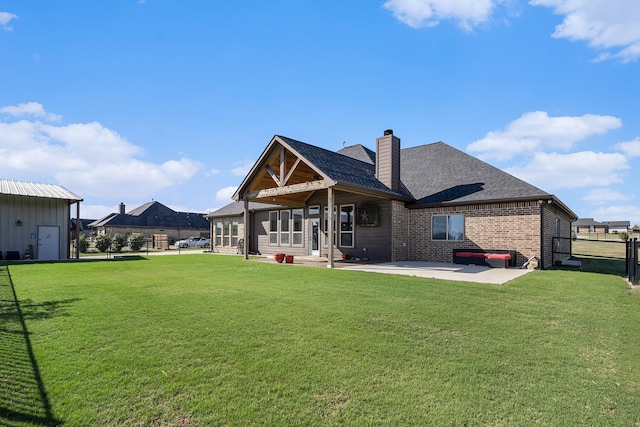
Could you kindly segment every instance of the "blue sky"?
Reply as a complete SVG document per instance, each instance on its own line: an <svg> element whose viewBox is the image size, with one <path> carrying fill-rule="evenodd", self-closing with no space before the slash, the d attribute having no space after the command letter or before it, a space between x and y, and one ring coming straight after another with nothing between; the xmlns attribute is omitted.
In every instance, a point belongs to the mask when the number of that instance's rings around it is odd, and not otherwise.
<svg viewBox="0 0 640 427"><path fill-rule="evenodd" d="M375 138L390 127L406 147L442 141L490 163L558 196L581 217L640 223L640 121L640 3L636 0L455 0L305 1L287 0L228 2L216 1L118 0L107 2L68 1L55 3L21 0L0 1L0 178L60 184L84 198L81 217L98 218L114 211L121 201L130 209L154 199L180 211L204 212L222 207L275 133L333 150L359 143L375 150Z"/></svg>

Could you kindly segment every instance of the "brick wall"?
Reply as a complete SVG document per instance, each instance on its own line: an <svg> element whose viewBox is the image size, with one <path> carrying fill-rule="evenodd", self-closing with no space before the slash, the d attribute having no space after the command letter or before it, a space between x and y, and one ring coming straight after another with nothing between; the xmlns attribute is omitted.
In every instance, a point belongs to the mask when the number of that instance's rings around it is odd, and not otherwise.
<svg viewBox="0 0 640 427"><path fill-rule="evenodd" d="M391 201L391 215L392 225L391 227L392 261L403 261L409 259L409 210L404 207L404 202L396 201Z"/></svg>
<svg viewBox="0 0 640 427"><path fill-rule="evenodd" d="M543 242L544 248L543 263L543 267L546 268L553 266L556 261L569 257L569 254L563 254L559 253L554 256L554 251L553 249L554 241L553 237L559 237L570 238L571 234L571 219L553 204L545 204L543 207ZM557 239L555 242L557 252L570 252L570 240Z"/></svg>
<svg viewBox="0 0 640 427"><path fill-rule="evenodd" d="M424 260L440 262L453 262L453 249L463 248L488 250L493 249L516 250L516 265L520 265L533 256L540 257L541 244L540 235L540 206L537 201L525 202L501 203L463 206L416 209L407 209L407 234L408 244L407 257L411 260ZM431 232L433 215L453 215L464 214L465 234L463 241L433 241ZM403 254L399 239L394 241L394 254Z"/></svg>

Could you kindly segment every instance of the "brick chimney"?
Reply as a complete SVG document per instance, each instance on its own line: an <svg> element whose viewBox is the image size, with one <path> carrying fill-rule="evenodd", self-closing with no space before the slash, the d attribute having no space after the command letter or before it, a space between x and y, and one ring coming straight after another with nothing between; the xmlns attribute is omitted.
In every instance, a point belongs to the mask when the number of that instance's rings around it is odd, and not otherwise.
<svg viewBox="0 0 640 427"><path fill-rule="evenodd" d="M393 135L393 130L389 129L384 131L384 136L376 138L376 178L392 190L395 191L400 191L400 139Z"/></svg>
<svg viewBox="0 0 640 427"><path fill-rule="evenodd" d="M119 206L119 214L125 214L125 204L121 202Z"/></svg>

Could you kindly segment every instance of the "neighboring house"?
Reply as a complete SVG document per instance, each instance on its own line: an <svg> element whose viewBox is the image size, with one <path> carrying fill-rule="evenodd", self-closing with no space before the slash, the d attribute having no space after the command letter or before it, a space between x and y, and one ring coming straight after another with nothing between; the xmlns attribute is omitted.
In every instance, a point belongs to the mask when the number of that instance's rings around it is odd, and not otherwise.
<svg viewBox="0 0 640 427"><path fill-rule="evenodd" d="M599 233L603 234L608 232L609 228L607 224L596 221L592 218L579 218L572 222L572 233L579 234Z"/></svg>
<svg viewBox="0 0 640 427"><path fill-rule="evenodd" d="M631 228L630 223L630 221L603 221L603 225L604 224L608 226L609 233L613 233L615 234L625 232L629 232Z"/></svg>
<svg viewBox="0 0 640 427"><path fill-rule="evenodd" d="M334 257L343 256L382 261L419 260L453 262L453 249L510 250L516 253L515 265L519 265L536 256L544 268L553 265L553 237L563 237L570 243L571 223L577 216L555 196L441 142L403 149L400 148L400 139L389 130L376 140L376 153L359 144L334 152L278 135L273 137L234 195L235 202L207 215L213 225L221 223L220 239L212 240L216 250L232 251L235 240L245 242L249 253L327 256L332 267ZM567 256L555 254L558 259Z"/></svg>
<svg viewBox="0 0 640 427"><path fill-rule="evenodd" d="M78 230L79 236L83 236L87 238L92 237L92 231L90 225L93 222L97 220L93 219L82 219L81 218L79 222L76 218L70 218L70 238L71 240L75 239L76 235L76 230ZM79 227L76 225L79 224Z"/></svg>
<svg viewBox="0 0 640 427"><path fill-rule="evenodd" d="M95 230L97 235L104 234L112 236L122 234L126 236L136 233L144 234L148 239L152 239L154 235L166 236L168 244L172 244L179 239L191 237L209 237L210 229L209 221L200 213L177 212L156 201L152 201L144 204L125 214L125 204L120 203L119 213L113 213L88 225Z"/></svg>
<svg viewBox="0 0 640 427"><path fill-rule="evenodd" d="M79 213L79 206L82 199L65 188L58 185L9 180L1 179L0 184L0 253L4 259L11 258L30 258L44 260L51 260L68 259L70 255L70 225L71 205L76 204L76 212Z"/></svg>

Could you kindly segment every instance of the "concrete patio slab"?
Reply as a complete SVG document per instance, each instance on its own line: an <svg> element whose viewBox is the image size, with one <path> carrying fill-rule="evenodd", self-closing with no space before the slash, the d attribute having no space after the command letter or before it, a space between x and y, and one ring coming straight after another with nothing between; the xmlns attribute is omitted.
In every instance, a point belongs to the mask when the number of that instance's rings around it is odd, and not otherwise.
<svg viewBox="0 0 640 427"><path fill-rule="evenodd" d="M416 261L403 261L401 262L390 262L374 264L359 264L340 265L340 269L381 273L406 275L427 278L494 284L502 284L526 274L534 270L514 268L493 268L482 266Z"/></svg>

